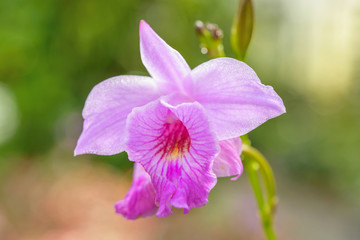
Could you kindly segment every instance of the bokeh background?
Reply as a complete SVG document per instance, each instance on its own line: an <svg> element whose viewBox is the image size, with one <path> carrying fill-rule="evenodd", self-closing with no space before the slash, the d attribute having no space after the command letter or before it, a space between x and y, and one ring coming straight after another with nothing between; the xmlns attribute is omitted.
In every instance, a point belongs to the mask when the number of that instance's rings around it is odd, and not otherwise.
<svg viewBox="0 0 360 240"><path fill-rule="evenodd" d="M153 217L129 222L114 213L113 204L124 197L131 183L132 164L124 153L113 156L86 156L73 157L73 150L82 127L81 111L87 95L95 84L112 76L124 74L147 74L140 60L138 38L138 23L144 18L167 42L181 53L192 68L207 60L207 56L201 54L193 27L195 20L201 20L216 23L223 29L226 55L232 56L229 37L230 29L237 6L237 0L76 0L0 0L0 239L39 239L43 240L106 239L263 239L255 203L245 174L235 182L222 178L210 195L208 204L185 215L178 209L173 216L163 219ZM274 170L278 185L280 203L275 224L280 239L327 239L360 239L360 2L356 0L254 0L256 22L252 41L249 48L247 62L256 71L263 83L272 85L283 99L288 113L266 123L249 134L253 144L267 156Z"/></svg>

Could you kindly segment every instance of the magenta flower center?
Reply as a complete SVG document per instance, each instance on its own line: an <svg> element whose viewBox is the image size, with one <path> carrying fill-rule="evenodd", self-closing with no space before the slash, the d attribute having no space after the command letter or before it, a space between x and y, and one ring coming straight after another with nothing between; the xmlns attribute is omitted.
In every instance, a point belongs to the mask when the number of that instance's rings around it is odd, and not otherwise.
<svg viewBox="0 0 360 240"><path fill-rule="evenodd" d="M157 140L159 144L154 147L157 149L157 154L161 154L161 159L172 160L179 159L187 153L189 152L191 142L189 134L185 126L181 121L177 119L178 120L170 120L163 125L162 132Z"/></svg>

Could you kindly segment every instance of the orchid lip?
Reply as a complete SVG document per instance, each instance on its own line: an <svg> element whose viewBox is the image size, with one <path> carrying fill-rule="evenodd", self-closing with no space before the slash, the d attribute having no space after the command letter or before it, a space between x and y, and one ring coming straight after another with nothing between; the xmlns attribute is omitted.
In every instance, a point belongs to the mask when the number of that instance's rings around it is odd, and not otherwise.
<svg viewBox="0 0 360 240"><path fill-rule="evenodd" d="M129 158L133 161L141 164L149 175L156 191L156 197L155 201L159 207L157 216L164 217L172 214L171 207L183 208L187 211L192 208L201 206L206 204L208 195L210 191L216 183L216 177L211 170L212 162L218 152L218 144L215 135L212 133L203 108L197 103L184 103L177 106L166 105L159 101L155 101L143 107L135 109L129 117L127 126L129 133L127 150Z"/></svg>

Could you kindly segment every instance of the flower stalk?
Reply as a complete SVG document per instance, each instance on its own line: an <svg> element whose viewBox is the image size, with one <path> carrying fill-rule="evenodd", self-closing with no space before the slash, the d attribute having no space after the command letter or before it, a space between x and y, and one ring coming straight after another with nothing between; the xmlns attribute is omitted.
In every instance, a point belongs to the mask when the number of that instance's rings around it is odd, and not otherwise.
<svg viewBox="0 0 360 240"><path fill-rule="evenodd" d="M269 204L270 213L273 215L276 209L277 203L278 203L278 199L276 195L276 187L275 180L272 169L265 157L261 154L261 152L256 149L248 144L244 144L242 150L242 154L252 159L259 165L258 171L263 179L265 187L266 192L267 200Z"/></svg>
<svg viewBox="0 0 360 240"><path fill-rule="evenodd" d="M278 200L276 196L275 187L275 181L272 170L266 159L258 150L247 144L243 144L242 155L242 161L244 165L244 168L247 174L255 196L258 206L263 229L266 236L268 240L276 240L277 238L275 232L273 228L273 220L274 214ZM264 186L266 194L266 199L264 196L262 185ZM260 183L262 179L263 184Z"/></svg>

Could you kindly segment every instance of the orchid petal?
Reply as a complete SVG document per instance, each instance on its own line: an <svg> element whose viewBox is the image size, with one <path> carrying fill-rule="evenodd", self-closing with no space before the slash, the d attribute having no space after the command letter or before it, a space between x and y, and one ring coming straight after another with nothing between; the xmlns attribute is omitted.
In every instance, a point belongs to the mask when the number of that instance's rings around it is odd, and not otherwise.
<svg viewBox="0 0 360 240"><path fill-rule="evenodd" d="M204 106L217 136L219 140L223 140L238 137L249 132L266 121L280 115L285 112L285 108L281 98L276 93L271 86L266 86L262 84L254 71L249 66L242 62L229 58L217 58L204 63L195 68L191 73L191 77L194 81L194 85L192 94L195 100Z"/></svg>
<svg viewBox="0 0 360 240"><path fill-rule="evenodd" d="M207 203L208 195L210 191L216 183L216 177L211 168L215 157L219 150L218 144L214 134L211 132L208 120L204 113L202 106L197 103L184 103L175 107L160 101L155 101L143 107L134 109L128 118L127 127L129 135L127 149L130 160L140 163L151 177L153 183L156 190L156 201L159 207L157 216L164 217L172 214L171 207L184 208L184 214L194 207L199 207Z"/></svg>
<svg viewBox="0 0 360 240"><path fill-rule="evenodd" d="M141 216L142 217L150 216L156 213L158 208L155 204L155 190L152 183L149 175L145 171L141 165L135 162L134 169L133 178L133 182L129 191L126 195L124 199L115 204L116 213L123 215L126 219L136 219Z"/></svg>
<svg viewBox="0 0 360 240"><path fill-rule="evenodd" d="M219 143L221 149L219 155L215 158L213 166L213 170L217 177L225 177L237 175L231 179L235 180L243 173L243 166L240 158L241 150L242 143L240 137L221 141Z"/></svg>
<svg viewBox="0 0 360 240"><path fill-rule="evenodd" d="M119 153L124 151L125 137L125 128L127 116L132 110L135 107L141 106L159 97L155 84L151 78L142 76L118 76L106 80L100 83L93 88L86 101L83 112L84 124L82 133L78 141L75 151L75 155L88 153L104 155L110 155Z"/></svg>
<svg viewBox="0 0 360 240"><path fill-rule="evenodd" d="M141 58L144 65L148 71L151 76L156 80L161 88L167 92L175 90L185 91L185 83L183 82L186 76L190 73L191 69L190 68L180 53L171 47L162 39L158 36L155 32L146 22L142 20L139 27L140 39L140 46Z"/></svg>

